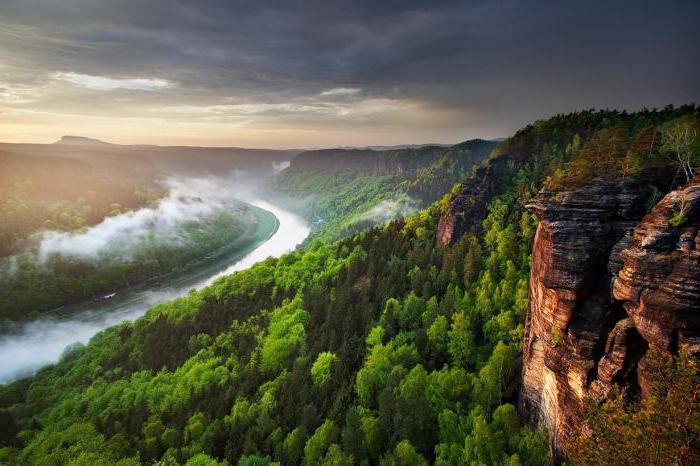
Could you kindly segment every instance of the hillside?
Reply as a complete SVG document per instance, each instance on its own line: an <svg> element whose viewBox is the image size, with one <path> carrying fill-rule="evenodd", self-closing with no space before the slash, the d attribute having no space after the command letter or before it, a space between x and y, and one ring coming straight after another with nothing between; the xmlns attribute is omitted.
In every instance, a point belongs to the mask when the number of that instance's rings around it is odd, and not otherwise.
<svg viewBox="0 0 700 466"><path fill-rule="evenodd" d="M13 464L82 463L236 464L539 465L548 462L549 440L558 458L568 454L578 464L646 464L635 456L615 457L615 452L640 452L639 458L663 444L664 462L693 464L698 461L697 374L681 364L697 342L698 224L697 182L678 177L677 148L667 143L677 125L698 125L698 110L688 106L644 112L586 111L535 122L499 145L458 187L417 213L333 242L316 241L305 248L223 278L207 288L150 310L142 319L105 330L84 347L71 348L57 365L41 370L35 377L0 388L0 462ZM677 356L677 386L663 390L658 377L641 378L642 370L624 370L641 354L621 351L628 327L621 312L627 312L645 342L661 357ZM658 325L645 310L646 303L663 304L656 293L627 291L659 286L682 307L666 309L675 325ZM587 419L595 442L573 444L559 434L561 425L579 429ZM641 388L625 391L624 406L617 390L598 392L596 380ZM582 411L588 393L601 394L604 412ZM667 265L652 278L639 265L656 258ZM606 310L611 274L625 277L613 289L617 303ZM321 199L332 191L319 172L305 189L325 186ZM396 181L406 195L424 167L415 167L416 179ZM449 150L434 160L438 167L453 167ZM609 268L611 249L620 252L621 265ZM616 247L620 235L632 228L631 241ZM371 182L377 182L376 163L367 164ZM616 316L613 333L600 316ZM690 165L696 166L698 151L692 146ZM569 291L557 279L579 286Z"/></svg>
<svg viewBox="0 0 700 466"><path fill-rule="evenodd" d="M453 185L470 173L473 168L484 161L497 144L491 141L472 140L451 147L431 146L384 151L339 149L305 152L293 159L290 166L279 174L268 187L266 194L275 197L279 201L299 210L310 220L314 228L310 239L334 240L418 211L436 200L451 189Z"/></svg>

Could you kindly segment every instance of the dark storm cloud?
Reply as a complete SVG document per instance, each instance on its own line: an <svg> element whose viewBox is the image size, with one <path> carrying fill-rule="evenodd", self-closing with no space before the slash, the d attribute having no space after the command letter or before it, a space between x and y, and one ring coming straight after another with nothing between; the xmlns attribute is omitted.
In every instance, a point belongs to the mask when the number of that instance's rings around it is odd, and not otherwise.
<svg viewBox="0 0 700 466"><path fill-rule="evenodd" d="M277 2L137 0L4 0L0 6L0 88L22 108L58 112L70 105L72 112L147 116L149 109L174 110L170 118L191 118L201 108L208 119L244 119L250 117L264 125L368 127L381 122L399 134L402 124L423 126L421 137L454 140L480 135L505 135L533 118L588 107L643 107L699 100L700 68L698 64L700 1L474 1L283 1ZM391 106L411 101L413 110L426 113L423 119L392 121ZM171 85L135 88L133 81L102 81L85 83L83 75L115 80L144 79ZM58 81L71 86L51 91ZM335 88L355 90L351 92L323 92Z"/></svg>

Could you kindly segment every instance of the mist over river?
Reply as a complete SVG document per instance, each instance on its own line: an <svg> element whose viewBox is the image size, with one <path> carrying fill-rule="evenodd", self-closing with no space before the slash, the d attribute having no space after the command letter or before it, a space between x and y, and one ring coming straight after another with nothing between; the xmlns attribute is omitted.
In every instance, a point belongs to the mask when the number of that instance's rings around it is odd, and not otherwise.
<svg viewBox="0 0 700 466"><path fill-rule="evenodd" d="M133 320L141 316L154 305L185 295L192 289L207 286L220 277L246 268L270 256L278 257L292 250L308 236L310 228L302 218L286 210L263 200L244 200L250 204L272 213L279 222L278 228L271 237L243 257L221 267L209 270L194 281L189 280L159 287L155 289L136 292L122 302L118 302L109 307L109 311L89 309L65 319L41 319L25 324L16 334L0 336L0 383L6 383L31 374L43 366L57 362L59 358L67 346L74 343L87 343L93 335L106 328L126 320Z"/></svg>

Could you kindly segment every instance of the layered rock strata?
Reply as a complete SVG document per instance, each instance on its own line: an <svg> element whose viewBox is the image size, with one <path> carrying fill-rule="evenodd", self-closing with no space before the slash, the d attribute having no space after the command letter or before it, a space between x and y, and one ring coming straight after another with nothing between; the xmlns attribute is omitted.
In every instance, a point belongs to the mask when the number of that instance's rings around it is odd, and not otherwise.
<svg viewBox="0 0 700 466"><path fill-rule="evenodd" d="M645 205L652 193L648 186L635 180L626 179L614 182L600 180L573 190L554 192L542 191L528 208L541 220L534 240L530 288L530 309L526 323L522 388L519 401L521 413L530 424L543 426L549 431L555 453L561 456L576 426L583 422L584 400L588 397L601 401L607 398L615 384L631 397L644 388L645 372L644 356L649 346L671 354L684 347L696 352L700 344L700 180L666 196L645 216Z"/></svg>

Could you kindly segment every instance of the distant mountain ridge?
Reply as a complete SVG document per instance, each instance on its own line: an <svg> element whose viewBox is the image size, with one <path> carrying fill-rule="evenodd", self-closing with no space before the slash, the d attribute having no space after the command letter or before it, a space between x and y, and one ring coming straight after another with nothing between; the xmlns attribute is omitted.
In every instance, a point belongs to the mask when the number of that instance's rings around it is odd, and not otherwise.
<svg viewBox="0 0 700 466"><path fill-rule="evenodd" d="M359 146L344 146L338 147L335 149L346 150L362 150L385 151L395 150L410 149L417 149L425 147L449 147L453 144L433 143L426 143L424 144L415 144L393 145L381 145Z"/></svg>
<svg viewBox="0 0 700 466"><path fill-rule="evenodd" d="M109 143L98 139L80 136L66 135L61 137L61 139L53 143L55 145L69 145L92 146L114 146L118 144Z"/></svg>
<svg viewBox="0 0 700 466"><path fill-rule="evenodd" d="M52 144L0 143L0 158L10 154L47 157L60 157L66 159L77 159L87 162L97 169L108 175L118 171L128 170L136 177L151 176L155 171L164 174L182 173L195 174L218 174L239 170L263 172L267 171L272 172L275 164L289 161L298 154L300 150L252 149L245 148L229 147L162 146L156 145L125 145L112 143L93 138L66 134Z"/></svg>
<svg viewBox="0 0 700 466"><path fill-rule="evenodd" d="M104 141L100 139L83 136L71 135L64 135L58 140L51 144L56 145L104 146L148 147L185 147L215 149L259 150L268 150L293 151L298 153L310 151L323 150L365 150L381 152L386 151L409 149L418 149L428 147L441 147L445 148L453 146L451 144L435 143L392 145L349 146L331 147L332 148L323 147L314 147L303 149L258 149L235 146L210 147L204 146L184 146L180 145L172 146L168 145L144 144L120 144Z"/></svg>

